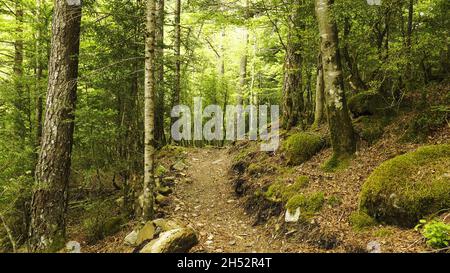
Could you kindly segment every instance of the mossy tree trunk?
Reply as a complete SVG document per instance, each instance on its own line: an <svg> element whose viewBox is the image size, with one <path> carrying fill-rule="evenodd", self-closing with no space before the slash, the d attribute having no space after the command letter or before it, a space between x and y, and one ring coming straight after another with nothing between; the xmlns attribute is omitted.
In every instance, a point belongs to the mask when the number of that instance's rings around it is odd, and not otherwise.
<svg viewBox="0 0 450 273"><path fill-rule="evenodd" d="M321 41L320 44L323 68L324 86L325 99L329 126L331 135L331 142L334 152L334 158L339 158L348 156L354 153L356 149L356 145L353 128L349 114L345 95L341 60L339 55L338 36L337 26L331 14L331 10L334 0L316 0L315 5Z"/></svg>
<svg viewBox="0 0 450 273"><path fill-rule="evenodd" d="M300 3L297 1L292 1L291 6L294 10L289 19L289 26L285 57L284 68L283 99L283 109L282 122L283 128L288 130L302 123L302 114L304 110L304 105L302 83L302 62L301 47L302 49L301 39L297 32L301 24L300 11Z"/></svg>
<svg viewBox="0 0 450 273"><path fill-rule="evenodd" d="M147 0L146 30L145 49L145 81L144 94L145 98L144 115L144 173L143 196L142 220L146 221L152 218L154 213L154 197L155 183L154 174L155 156L154 133L155 120L154 116L155 102L155 71L156 67L155 54L155 43L156 21L156 0Z"/></svg>
<svg viewBox="0 0 450 273"><path fill-rule="evenodd" d="M32 199L32 204L30 232L30 244L31 250L37 252L57 250L64 243L65 231L68 187L70 172L73 136L78 70L78 61L81 14L81 3L75 1L74 5L69 5L69 1L63 0L55 0L52 28L52 36L49 66L49 76L45 117L42 135L42 142L35 174L36 183Z"/></svg>

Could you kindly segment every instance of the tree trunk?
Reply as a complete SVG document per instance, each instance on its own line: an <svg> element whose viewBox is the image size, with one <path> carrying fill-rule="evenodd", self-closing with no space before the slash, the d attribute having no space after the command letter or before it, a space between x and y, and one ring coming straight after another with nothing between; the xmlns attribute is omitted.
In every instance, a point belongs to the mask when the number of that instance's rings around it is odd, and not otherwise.
<svg viewBox="0 0 450 273"><path fill-rule="evenodd" d="M49 77L45 118L42 136L42 142L35 174L36 184L32 199L31 223L30 232L30 245L32 251L53 251L59 249L64 244L68 187L69 182L74 124L78 70L78 61L81 13L81 4L70 5L64 0L55 0L49 68Z"/></svg>
<svg viewBox="0 0 450 273"><path fill-rule="evenodd" d="M239 85L237 97L237 104L239 105L243 105L244 103L244 98L246 87L247 79L246 81L247 73L247 66L248 58L247 54L248 36L248 32L247 28L244 28L243 33L244 31L243 38L244 47L243 52L240 61Z"/></svg>
<svg viewBox="0 0 450 273"><path fill-rule="evenodd" d="M36 120L35 138L36 160L38 156L38 147L40 146L42 134L42 128L43 106L43 93L41 89L41 81L43 77L43 62L42 39L42 29L43 29L41 21L41 0L36 0L36 17L38 24L36 35L36 75L35 73L36 81L36 104L35 108Z"/></svg>
<svg viewBox="0 0 450 273"><path fill-rule="evenodd" d="M324 107L324 88L323 69L321 56L320 53L318 57L317 72L316 88L315 101L315 108L313 128L318 128L323 121Z"/></svg>
<svg viewBox="0 0 450 273"><path fill-rule="evenodd" d="M165 4L165 0L156 0L156 17L157 23L155 36L156 44L156 76L156 100L157 102L155 108L155 139L157 143L158 147L163 146L166 142L164 130L164 115L165 111L164 102L164 22L165 14L164 10Z"/></svg>
<svg viewBox="0 0 450 273"><path fill-rule="evenodd" d="M143 207L142 220L145 221L153 218L154 212L153 206L154 204L154 191L155 187L154 172L155 151L154 142L154 125L155 94L155 70L156 66L155 57L155 42L156 20L156 0L148 0L147 3L146 30L145 53L145 84L144 91L145 95L144 118L145 132L144 155L144 174L143 197Z"/></svg>
<svg viewBox="0 0 450 273"><path fill-rule="evenodd" d="M179 105L180 101L181 85L180 87L181 75L181 27L180 23L181 17L181 0L176 0L175 13L175 32L174 43L175 65L175 71L174 86L172 98L172 107ZM171 125L177 120L172 119Z"/></svg>
<svg viewBox="0 0 450 273"><path fill-rule="evenodd" d="M336 24L330 13L330 10L333 4L333 0L316 0L316 11L321 41L321 50L323 67L324 85L324 89L328 120L331 136L331 142L334 152L334 158L338 159L352 154L356 151L356 146L353 128L349 115L347 105L344 89L343 76L338 44L338 32Z"/></svg>
<svg viewBox="0 0 450 273"><path fill-rule="evenodd" d="M301 39L298 34L296 34L301 23L300 10L300 5L297 1L293 1L292 6L295 10L295 13L291 16L289 25L288 38L286 45L286 49L284 67L283 100L283 112L282 119L283 128L287 130L291 129L291 128L303 123L302 118L302 114L304 110L304 104L302 82L302 57L300 52L302 47L301 43Z"/></svg>
<svg viewBox="0 0 450 273"><path fill-rule="evenodd" d="M22 83L23 79L23 54L24 50L23 35L23 25L24 13L21 1L15 0L15 21L16 25L15 34L17 38L14 43L14 63L13 67L15 88L16 92L16 98L14 99L15 113L15 120L14 122L15 132L21 140L25 140L26 134L26 129L24 116L26 101L25 103L24 87Z"/></svg>

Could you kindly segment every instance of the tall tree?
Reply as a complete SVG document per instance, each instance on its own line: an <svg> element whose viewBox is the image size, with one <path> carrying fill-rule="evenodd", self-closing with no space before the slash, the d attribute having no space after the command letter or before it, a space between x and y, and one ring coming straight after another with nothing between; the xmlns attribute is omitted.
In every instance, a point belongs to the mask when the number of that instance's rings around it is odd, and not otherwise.
<svg viewBox="0 0 450 273"><path fill-rule="evenodd" d="M285 56L284 67L283 99L283 119L282 123L284 128L288 130L302 122L301 117L304 107L302 84L302 60L301 49L302 47L300 35L298 34L301 24L300 4L298 0L293 0L290 5L291 9L288 21L288 33Z"/></svg>
<svg viewBox="0 0 450 273"><path fill-rule="evenodd" d="M25 140L26 132L25 120L24 116L25 108L25 98L23 80L23 72L24 50L23 31L24 12L22 2L23 1L15 0L15 11L14 9L16 27L15 32L16 37L14 43L14 63L13 67L16 96L14 103L16 109L15 116L15 122L14 124L16 131L15 133L21 138L19 139Z"/></svg>
<svg viewBox="0 0 450 273"><path fill-rule="evenodd" d="M338 159L348 156L354 153L356 149L356 144L351 120L349 116L344 87L343 75L341 65L341 61L339 53L338 38L338 32L336 23L331 14L331 10L334 0L316 0L315 4L320 36L320 44L322 59L324 83L324 89L327 113L328 120L331 136L331 142L334 153L333 158Z"/></svg>
<svg viewBox="0 0 450 273"><path fill-rule="evenodd" d="M175 71L174 84L172 96L172 107L177 105L180 103L181 83L181 0L176 0L175 11L175 19L174 17L175 25L174 50L175 58ZM172 120L171 125L176 121Z"/></svg>
<svg viewBox="0 0 450 273"><path fill-rule="evenodd" d="M155 109L155 139L159 147L160 146L164 145L166 140L164 130L164 115L165 111L164 100L165 100L164 91L165 86L164 85L164 31L165 9L165 0L156 0L156 20L157 20L155 37L156 45L155 53L156 65L156 101L157 101Z"/></svg>
<svg viewBox="0 0 450 273"><path fill-rule="evenodd" d="M154 173L155 155L154 132L155 120L154 116L155 102L155 70L156 66L155 57L155 43L156 21L156 0L147 0L146 30L145 49L145 81L144 94L145 98L144 113L144 131L145 135L144 140L144 173L143 196L143 209L142 218L144 221L152 218L154 213L153 204L154 206L154 193L155 186Z"/></svg>
<svg viewBox="0 0 450 273"><path fill-rule="evenodd" d="M46 109L41 145L35 177L36 183L32 199L31 223L30 232L30 246L32 251L50 251L58 249L64 242L65 232L68 188L70 171L74 124L74 113L75 109L78 71L78 59L80 35L81 7L81 1L55 0L54 5L54 11L52 27L51 54L50 54Z"/></svg>

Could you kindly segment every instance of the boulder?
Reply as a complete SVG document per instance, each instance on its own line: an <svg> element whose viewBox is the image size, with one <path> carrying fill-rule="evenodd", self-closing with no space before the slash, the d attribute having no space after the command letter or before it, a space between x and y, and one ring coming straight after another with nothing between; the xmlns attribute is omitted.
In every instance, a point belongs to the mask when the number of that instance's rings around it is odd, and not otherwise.
<svg viewBox="0 0 450 273"><path fill-rule="evenodd" d="M177 228L161 233L159 237L153 240L146 245L141 249L140 253L183 253L189 250L198 243L198 239L196 234L194 230L190 228Z"/></svg>
<svg viewBox="0 0 450 273"><path fill-rule="evenodd" d="M360 210L379 221L404 227L412 227L416 225L419 220L439 211L450 207L450 177L446 175L450 167L450 144L444 144L442 145L423 146L415 151L398 156L383 163L375 169L362 186L362 190L360 196Z"/></svg>
<svg viewBox="0 0 450 273"><path fill-rule="evenodd" d="M323 138L319 135L314 133L306 132L302 132L291 135L284 143L283 148L286 155L288 163L292 165L299 165L303 163L308 160L324 148L325 142Z"/></svg>
<svg viewBox="0 0 450 273"><path fill-rule="evenodd" d="M138 232L134 230L128 234L124 239L124 244L129 246L133 246L134 247L138 245L137 243L138 233Z"/></svg>
<svg viewBox="0 0 450 273"><path fill-rule="evenodd" d="M156 228L155 224L151 221L148 221L139 231L137 235L136 244L139 245L146 241L151 240L155 237L156 232Z"/></svg>
<svg viewBox="0 0 450 273"><path fill-rule="evenodd" d="M387 105L383 97L378 93L371 91L366 91L357 94L351 97L348 101L348 107L353 116L354 117L367 116L379 114L383 113Z"/></svg>
<svg viewBox="0 0 450 273"><path fill-rule="evenodd" d="M182 225L181 225L175 221L171 220L161 219L163 218L159 218L154 220L153 221L153 222L157 228L164 232L167 231L174 229L178 229L182 227Z"/></svg>

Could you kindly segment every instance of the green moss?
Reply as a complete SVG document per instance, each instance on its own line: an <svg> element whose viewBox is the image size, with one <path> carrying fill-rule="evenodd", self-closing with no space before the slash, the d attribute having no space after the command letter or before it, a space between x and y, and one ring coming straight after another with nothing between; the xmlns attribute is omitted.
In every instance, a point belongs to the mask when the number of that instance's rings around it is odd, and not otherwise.
<svg viewBox="0 0 450 273"><path fill-rule="evenodd" d="M449 174L450 166L450 144L427 146L422 147L415 151L394 158L383 163L374 170L363 185L360 197L360 209L378 220L383 221L389 224L411 227L421 219L442 209L446 209L450 207L450 178Z"/></svg>
<svg viewBox="0 0 450 273"><path fill-rule="evenodd" d="M265 173L269 173L273 172L277 170L277 166L274 165L266 162L261 162L263 163L251 163L247 168L247 172L251 175L256 175Z"/></svg>
<svg viewBox="0 0 450 273"><path fill-rule="evenodd" d="M325 201L323 192L316 192L309 194L297 194L291 197L286 204L286 208L290 211L295 211L299 207L302 215L306 215L315 213L321 210Z"/></svg>
<svg viewBox="0 0 450 273"><path fill-rule="evenodd" d="M362 230L369 227L375 226L377 223L375 220L364 212L360 211L356 211L358 212L354 212L351 214L349 219L352 226L357 230Z"/></svg>
<svg viewBox="0 0 450 273"><path fill-rule="evenodd" d="M322 170L326 172L335 172L339 171L344 170L349 166L351 162L352 156L339 157L335 155L334 155L326 161L321 167Z"/></svg>
<svg viewBox="0 0 450 273"><path fill-rule="evenodd" d="M375 237L382 238L391 236L394 232L390 229L383 227L384 228L380 228L374 231L373 234Z"/></svg>
<svg viewBox="0 0 450 273"><path fill-rule="evenodd" d="M351 97L348 101L348 107L353 116L357 117L369 115L374 115L384 112L382 111L386 108L386 104L382 96L378 93L371 91L365 91L367 92L362 92L355 95Z"/></svg>
<svg viewBox="0 0 450 273"><path fill-rule="evenodd" d="M159 177L163 176L167 173L167 169L162 165L158 165L156 169L155 170L155 176Z"/></svg>
<svg viewBox="0 0 450 273"><path fill-rule="evenodd" d="M290 198L297 194L301 193L302 189L304 189L308 184L308 177L304 176L299 176L293 184L287 184L283 180L279 180L271 185L268 189L265 194L266 198L270 200L287 202Z"/></svg>
<svg viewBox="0 0 450 273"><path fill-rule="evenodd" d="M355 120L353 124L355 131L360 137L362 139L366 141L371 145L381 138L384 132L384 128L389 122L388 118L375 116L364 116Z"/></svg>
<svg viewBox="0 0 450 273"><path fill-rule="evenodd" d="M320 135L313 133L306 132L302 132L291 135L284 143L283 148L284 152L285 151L288 163L294 165L298 165L308 160L313 156L319 152L324 146L324 140Z"/></svg>
<svg viewBox="0 0 450 273"><path fill-rule="evenodd" d="M342 199L338 196L332 195L332 196L328 198L327 203L332 207L336 207L342 204Z"/></svg>

